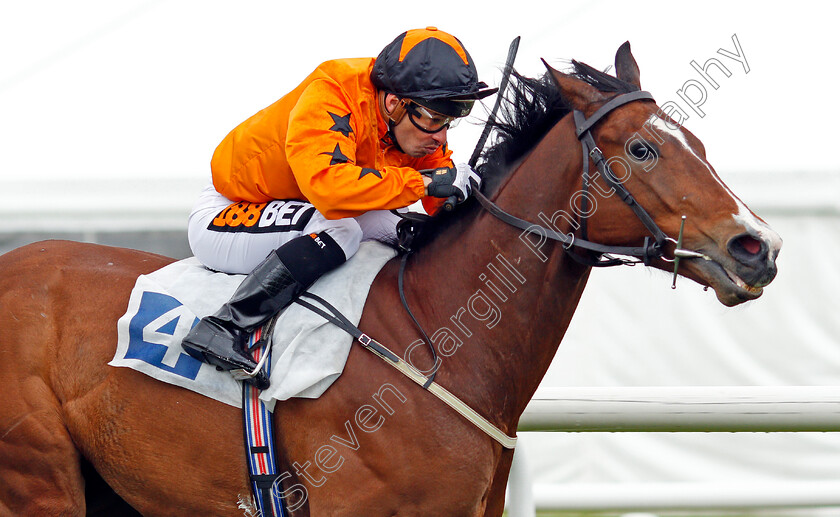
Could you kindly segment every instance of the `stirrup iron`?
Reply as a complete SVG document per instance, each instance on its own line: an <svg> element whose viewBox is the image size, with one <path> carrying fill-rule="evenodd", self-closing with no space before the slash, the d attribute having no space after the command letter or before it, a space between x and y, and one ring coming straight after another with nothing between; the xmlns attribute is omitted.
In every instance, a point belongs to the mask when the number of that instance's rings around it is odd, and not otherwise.
<svg viewBox="0 0 840 517"><path fill-rule="evenodd" d="M242 381L256 377L258 373L262 370L269 355L273 342L270 336L266 341L266 345L260 360L252 371L248 371L242 368L229 370L229 372L235 380Z"/></svg>

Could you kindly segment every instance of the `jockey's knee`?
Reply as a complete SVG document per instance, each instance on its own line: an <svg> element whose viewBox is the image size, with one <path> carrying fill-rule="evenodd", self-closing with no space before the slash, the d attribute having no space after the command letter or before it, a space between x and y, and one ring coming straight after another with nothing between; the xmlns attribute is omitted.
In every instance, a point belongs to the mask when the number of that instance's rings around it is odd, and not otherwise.
<svg viewBox="0 0 840 517"><path fill-rule="evenodd" d="M302 236L292 240L278 248L275 253L292 277L300 284L305 287L310 285L323 275L344 263L348 258L341 247L328 231L324 230L320 232Z"/></svg>
<svg viewBox="0 0 840 517"><path fill-rule="evenodd" d="M316 233L325 232L342 250L346 259L352 257L358 250L363 236L363 232L361 227L357 221L351 218L343 218L345 219L328 220L324 219L317 222L313 221L306 229L306 233Z"/></svg>
<svg viewBox="0 0 840 517"><path fill-rule="evenodd" d="M275 252L282 262L297 281L306 286L310 285L322 275L339 266L357 252L362 238L362 231L358 223L352 219L328 220L318 216L307 224L302 235L280 246Z"/></svg>

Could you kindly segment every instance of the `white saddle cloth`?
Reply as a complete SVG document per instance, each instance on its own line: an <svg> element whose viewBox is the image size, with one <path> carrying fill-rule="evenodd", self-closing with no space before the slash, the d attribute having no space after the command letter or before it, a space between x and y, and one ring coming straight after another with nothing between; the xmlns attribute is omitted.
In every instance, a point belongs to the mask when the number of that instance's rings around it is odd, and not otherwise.
<svg viewBox="0 0 840 517"><path fill-rule="evenodd" d="M213 313L230 298L245 276L212 272L204 267L193 257L176 262L150 274L140 276L131 294L127 311L118 321L118 340L116 353L109 365L134 369L162 381L189 389L230 405L240 407L242 403L241 385L226 372L222 372L187 355L180 346L181 340L198 319ZM272 410L275 401L293 397L318 398L342 372L353 341L351 336L308 309L293 303L279 317L275 327L270 375L271 386L259 396ZM352 258L340 267L319 279L309 290L331 303L353 323L358 324L370 286L378 272L396 253L394 249L375 241L366 241Z"/></svg>

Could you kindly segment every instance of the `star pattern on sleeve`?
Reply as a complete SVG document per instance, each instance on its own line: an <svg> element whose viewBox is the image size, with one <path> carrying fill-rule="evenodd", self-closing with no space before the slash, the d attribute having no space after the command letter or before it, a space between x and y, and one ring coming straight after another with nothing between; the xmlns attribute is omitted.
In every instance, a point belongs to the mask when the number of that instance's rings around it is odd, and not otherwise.
<svg viewBox="0 0 840 517"><path fill-rule="evenodd" d="M376 169L368 168L362 168L360 175L358 179L361 179L368 174L372 174L376 176L381 179L382 179L382 175L380 171Z"/></svg>
<svg viewBox="0 0 840 517"><path fill-rule="evenodd" d="M339 132L346 137L353 131L350 125L350 113L344 116L340 116L334 113L327 111L333 121L333 126L329 128L332 132L333 131Z"/></svg>
<svg viewBox="0 0 840 517"><path fill-rule="evenodd" d="M337 143L333 151L331 152L323 152L318 154L331 156L330 166L341 163L347 163L351 160L341 152L340 148L340 144Z"/></svg>

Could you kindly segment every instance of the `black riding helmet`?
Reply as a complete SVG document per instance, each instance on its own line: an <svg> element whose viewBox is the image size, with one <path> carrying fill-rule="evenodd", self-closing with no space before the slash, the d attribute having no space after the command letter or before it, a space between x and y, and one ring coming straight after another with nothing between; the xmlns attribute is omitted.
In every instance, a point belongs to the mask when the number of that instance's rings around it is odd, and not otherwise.
<svg viewBox="0 0 840 517"><path fill-rule="evenodd" d="M453 117L463 117L469 114L475 101L495 93L498 88L489 88L484 82L480 82L472 58L457 38L433 27L408 31L400 35L391 43L384 48L377 58L371 73L372 82L380 90L394 94L402 98L407 98L438 113Z"/></svg>

